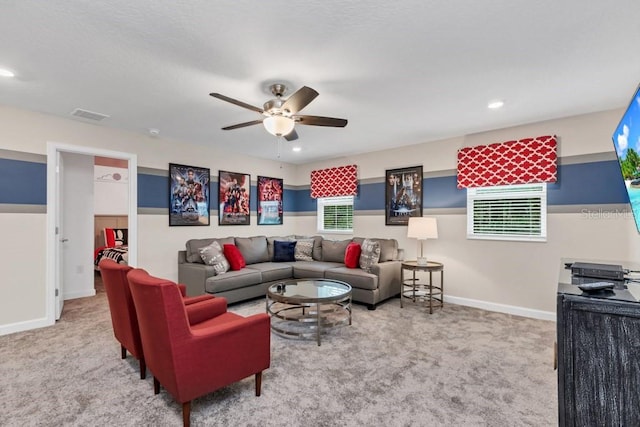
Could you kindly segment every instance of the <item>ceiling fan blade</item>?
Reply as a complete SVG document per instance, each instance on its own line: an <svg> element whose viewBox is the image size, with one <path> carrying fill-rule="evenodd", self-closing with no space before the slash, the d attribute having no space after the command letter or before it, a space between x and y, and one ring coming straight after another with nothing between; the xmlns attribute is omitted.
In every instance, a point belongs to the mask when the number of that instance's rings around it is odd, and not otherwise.
<svg viewBox="0 0 640 427"><path fill-rule="evenodd" d="M243 102L226 96L218 93L210 93L210 96L217 98L222 100L236 105L262 114L263 110L262 109Z"/></svg>
<svg viewBox="0 0 640 427"><path fill-rule="evenodd" d="M318 116L300 115L296 115L295 119L297 123L305 125L323 126L332 127L345 127L348 122L346 119L327 117Z"/></svg>
<svg viewBox="0 0 640 427"><path fill-rule="evenodd" d="M298 140L298 135L295 129L293 129L290 133L284 136L284 138L288 141Z"/></svg>
<svg viewBox="0 0 640 427"><path fill-rule="evenodd" d="M283 111L288 110L292 114L294 114L301 110L305 107L319 95L318 92L311 88L304 86L289 97L282 106L281 108Z"/></svg>
<svg viewBox="0 0 640 427"><path fill-rule="evenodd" d="M240 128L254 125L263 123L262 122L262 120L253 120L253 121L241 123L225 127L222 128L222 130L231 130Z"/></svg>

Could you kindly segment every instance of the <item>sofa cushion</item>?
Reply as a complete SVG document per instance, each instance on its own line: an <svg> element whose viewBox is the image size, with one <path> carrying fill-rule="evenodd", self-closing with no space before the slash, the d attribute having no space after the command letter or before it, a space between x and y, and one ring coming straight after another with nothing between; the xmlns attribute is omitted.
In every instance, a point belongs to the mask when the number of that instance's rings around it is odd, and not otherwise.
<svg viewBox="0 0 640 427"><path fill-rule="evenodd" d="M398 243L396 239L371 238L370 240L379 242L380 246L380 257L379 262L389 261L398 259ZM362 244L365 238L358 237L353 237L352 241Z"/></svg>
<svg viewBox="0 0 640 427"><path fill-rule="evenodd" d="M313 251L314 239L298 239L295 249L295 261L313 261Z"/></svg>
<svg viewBox="0 0 640 427"><path fill-rule="evenodd" d="M235 242L234 237L229 237L225 238L221 238L217 239L212 238L200 239L191 239L186 242L186 261L192 263L198 263L202 264L204 263L201 257L199 250L200 249L211 244L214 241L218 241L218 242L222 248L226 244L234 244Z"/></svg>
<svg viewBox="0 0 640 427"><path fill-rule="evenodd" d="M273 260L275 262L291 262L296 260L295 255L297 241L274 241L274 246L273 253L274 251Z"/></svg>
<svg viewBox="0 0 640 427"><path fill-rule="evenodd" d="M210 245L204 247L199 250L202 259L205 264L213 267L216 275L225 273L230 269L230 265L227 259L225 258L222 247L220 245L217 241L213 241Z"/></svg>
<svg viewBox="0 0 640 427"><path fill-rule="evenodd" d="M348 283L354 288L370 290L374 290L378 288L378 278L375 274L369 273L360 269L352 269L345 267L337 267L325 271L325 278L342 281Z"/></svg>
<svg viewBox="0 0 640 427"><path fill-rule="evenodd" d="M236 271L230 271L222 275L213 276L207 279L205 283L205 291L209 293L217 293L241 288L256 285L262 283L262 276L260 271L249 268L243 268L242 270Z"/></svg>
<svg viewBox="0 0 640 427"><path fill-rule="evenodd" d="M235 237L235 244L243 255L247 265L248 265L260 262L266 262L270 261L267 248L267 240L266 236L257 236L253 237Z"/></svg>
<svg viewBox="0 0 640 427"><path fill-rule="evenodd" d="M344 261L346 268L359 268L359 260L361 252L361 244L353 242L347 246L345 253L345 257Z"/></svg>
<svg viewBox="0 0 640 427"><path fill-rule="evenodd" d="M273 255L274 257L273 250L274 243L277 239L277 241L289 241L296 240L291 236L280 236L278 237L267 237L267 246L268 256L269 260L273 260Z"/></svg>
<svg viewBox="0 0 640 427"><path fill-rule="evenodd" d="M291 279L293 276L293 263L289 264L288 263L272 262L266 262L264 263L259 263L253 264L249 267L247 269L257 270L261 272L262 276L262 282L268 282L280 280Z"/></svg>
<svg viewBox="0 0 640 427"><path fill-rule="evenodd" d="M242 254L236 246L231 244L224 244L224 254L228 261L232 270L236 271L240 270L246 266L246 262Z"/></svg>
<svg viewBox="0 0 640 427"><path fill-rule="evenodd" d="M322 251L323 261L328 262L334 262L343 263L347 246L352 240L344 240L338 241L325 239L322 243Z"/></svg>
<svg viewBox="0 0 640 427"><path fill-rule="evenodd" d="M374 264L377 264L380 258L380 246L379 242L369 239L365 239L362 244L361 253L359 261L360 268L368 272Z"/></svg>
<svg viewBox="0 0 640 427"><path fill-rule="evenodd" d="M311 261L302 261L293 263L292 262L293 270L293 278L324 278L324 272L330 269L343 266L345 264L333 262Z"/></svg>

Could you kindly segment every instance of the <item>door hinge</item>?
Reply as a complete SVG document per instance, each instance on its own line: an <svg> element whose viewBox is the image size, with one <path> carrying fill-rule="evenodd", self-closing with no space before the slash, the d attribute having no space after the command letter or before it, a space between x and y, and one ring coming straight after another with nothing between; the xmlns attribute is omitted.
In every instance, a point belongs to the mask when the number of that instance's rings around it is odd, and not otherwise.
<svg viewBox="0 0 640 427"><path fill-rule="evenodd" d="M58 297L59 295L59 290L57 287L55 290L55 296Z"/></svg>
<svg viewBox="0 0 640 427"><path fill-rule="evenodd" d="M59 233L59 228L57 225L55 228L55 235L58 235Z"/></svg>

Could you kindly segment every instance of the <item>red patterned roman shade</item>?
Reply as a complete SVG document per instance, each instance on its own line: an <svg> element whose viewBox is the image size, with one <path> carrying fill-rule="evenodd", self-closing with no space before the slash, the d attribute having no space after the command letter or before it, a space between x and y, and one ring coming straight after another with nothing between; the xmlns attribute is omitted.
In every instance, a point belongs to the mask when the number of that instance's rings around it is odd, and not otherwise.
<svg viewBox="0 0 640 427"><path fill-rule="evenodd" d="M457 188L466 188L548 182L557 182L557 141L556 136L541 136L539 137L463 148L458 151L457 178Z"/></svg>
<svg viewBox="0 0 640 427"><path fill-rule="evenodd" d="M331 197L357 195L357 165L349 165L347 166L336 167L319 170L315 170L311 172L311 198Z"/></svg>

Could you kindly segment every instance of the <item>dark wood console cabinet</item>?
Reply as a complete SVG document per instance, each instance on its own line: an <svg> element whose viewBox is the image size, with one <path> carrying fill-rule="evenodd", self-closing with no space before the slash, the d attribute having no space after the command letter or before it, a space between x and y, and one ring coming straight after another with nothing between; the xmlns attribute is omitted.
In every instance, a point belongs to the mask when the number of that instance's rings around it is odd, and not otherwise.
<svg viewBox="0 0 640 427"><path fill-rule="evenodd" d="M603 291L593 294L583 293L577 286L575 278L561 272L557 299L558 390L559 426L640 426L640 283L617 283L614 291Z"/></svg>

